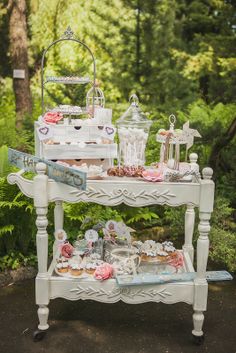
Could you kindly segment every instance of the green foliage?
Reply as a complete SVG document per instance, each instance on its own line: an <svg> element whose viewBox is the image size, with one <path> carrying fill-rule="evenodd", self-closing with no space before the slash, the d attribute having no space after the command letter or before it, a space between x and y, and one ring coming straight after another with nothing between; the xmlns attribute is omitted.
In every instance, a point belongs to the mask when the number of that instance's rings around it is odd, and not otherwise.
<svg viewBox="0 0 236 353"><path fill-rule="evenodd" d="M75 239L77 235L83 233L88 229L92 228L99 223L105 225L106 221L112 219L118 221L122 219L120 215L117 210L110 207L107 207L95 204L82 203L80 204L64 204L65 218L65 227L71 239Z"/></svg>
<svg viewBox="0 0 236 353"><path fill-rule="evenodd" d="M213 225L210 234L210 251L209 255L212 260L217 261L226 265L230 271L236 271L236 261L235 263L236 255L236 225L233 219L233 211L235 211L231 206L230 208L229 202L226 198L218 197L215 202L215 207L213 215L212 220Z"/></svg>
<svg viewBox="0 0 236 353"><path fill-rule="evenodd" d="M33 254L28 255L26 256L19 252L10 252L12 253L0 257L0 271L2 271L6 269L10 269L15 270L22 266L35 266L37 263L37 256Z"/></svg>
<svg viewBox="0 0 236 353"><path fill-rule="evenodd" d="M8 163L8 147L4 145L0 147L0 176L6 175L9 171L9 167L10 167Z"/></svg>
<svg viewBox="0 0 236 353"><path fill-rule="evenodd" d="M32 216L33 209L33 205L31 200L26 197L20 192L16 186L10 186L7 182L6 177L1 177L0 180L0 255L6 254L10 251L14 251L17 247L23 254L27 254L27 252L32 245L32 233L35 231L34 220Z"/></svg>
<svg viewBox="0 0 236 353"><path fill-rule="evenodd" d="M236 225L233 219L233 215L234 209L230 205L228 199L216 195L214 210L211 221L211 229L209 237L210 239L210 246L209 257L214 261L220 263L222 267L226 266L230 271L235 272L236 268ZM170 238L181 244L184 242L184 219L185 207L176 208L165 208L165 221L167 221L170 227ZM198 223L198 212L196 212L196 217L194 233L194 243L196 243L199 234L197 229Z"/></svg>
<svg viewBox="0 0 236 353"><path fill-rule="evenodd" d="M233 232L227 231L223 229L219 228L213 228L211 232L211 237L210 235L211 242L211 246L209 255L212 260L220 263L227 266L227 267L230 271L235 272L236 270L236 264L235 260L236 258L236 242L235 231Z"/></svg>

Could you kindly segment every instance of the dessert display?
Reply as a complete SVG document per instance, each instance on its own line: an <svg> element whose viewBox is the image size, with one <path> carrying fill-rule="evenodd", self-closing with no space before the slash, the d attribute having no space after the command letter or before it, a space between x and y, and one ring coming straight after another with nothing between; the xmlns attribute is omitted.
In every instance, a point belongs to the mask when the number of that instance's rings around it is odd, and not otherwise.
<svg viewBox="0 0 236 353"><path fill-rule="evenodd" d="M112 123L112 110L105 108L105 96L95 76L96 69L94 57L89 49L93 64L93 78L81 77L77 74L66 76L44 76L47 68L42 69L42 114L35 123L35 142L36 156L55 161L64 166L87 173L87 177L96 179L102 176L105 170L108 177L126 177L141 178L145 181L152 182L159 182L192 181L193 175L197 177L198 171L191 169L190 163L180 162L180 145L186 146L186 151L193 145L194 137L200 137L199 131L189 128L189 121L184 124L182 129L175 128L176 117L172 114L169 118L170 124L169 129L160 128L156 136L157 142L161 143L160 154L160 161L150 168L145 166L145 150L152 121L147 118L140 108L138 98L134 93L130 98L130 105L123 115L116 122L116 128ZM45 85L50 82L72 84L91 84L86 95L86 106L63 104L45 110L44 95ZM116 133L118 133L119 151L114 141ZM54 42L45 52L58 43ZM119 166L113 166L116 158ZM45 59L44 54L42 64L43 68Z"/></svg>
<svg viewBox="0 0 236 353"><path fill-rule="evenodd" d="M103 241L105 250L103 254L91 251L95 248L85 239L76 242L76 246L72 247L72 245L67 242L59 245L60 254L56 264L55 270L58 275L75 278L93 278L99 280L103 280L118 276L153 273L174 273L183 267L184 263L182 252L177 250L171 241L157 242L153 240L127 242L119 243L116 237L117 229L123 228L122 234L123 234L125 225L111 220L106 223L105 234ZM77 250L78 247L84 250Z"/></svg>
<svg viewBox="0 0 236 353"><path fill-rule="evenodd" d="M173 243L169 241L166 241L162 243L156 242L153 240L146 240L144 243L140 241L135 241L131 244L138 249L138 253L140 254L142 263L143 262L150 262L163 263L167 263L172 259L177 256L177 251L173 245Z"/></svg>
<svg viewBox="0 0 236 353"><path fill-rule="evenodd" d="M93 66L93 78L83 77L76 74L67 76L50 76L44 75L48 68L44 67L47 51L51 48L57 45L58 41L53 42L45 51L42 60L42 70L41 74L42 82L42 114L35 123L35 148L36 156L42 158L50 160L80 160L89 167L93 167L86 172L92 176L97 175L97 171L93 170L94 160L98 160L105 170L113 166L114 159L117 158L117 145L114 140L116 129L112 123L112 110L105 108L105 98L103 92L99 87L95 76L96 72L96 68L94 56L88 47L78 40L74 40L78 45L82 45L89 53L91 57ZM86 106L67 104L60 104L55 107L45 108L45 85L51 82L62 84L90 84L86 97ZM67 36L59 41L68 41ZM51 86L48 86L47 92Z"/></svg>
<svg viewBox="0 0 236 353"><path fill-rule="evenodd" d="M107 175L109 176L113 176L124 177L122 176L131 177L142 177L145 170L146 169L142 166L123 166L125 167L119 166L120 167L116 166L118 167L113 167L108 169L107 171Z"/></svg>
<svg viewBox="0 0 236 353"><path fill-rule="evenodd" d="M106 177L136 178L145 182L159 182L192 181L192 176L199 171L191 170L191 164L180 161L180 145L186 146L186 152L192 145L195 137L200 137L199 133L189 127L189 122L185 123L182 129L175 129L176 117L172 114L169 118L170 125L168 130L160 128L156 136L157 142L161 143L160 154L160 161L149 167L145 166L145 151L150 129L152 123L140 109L138 97L134 94L130 97L130 106L116 122L116 128L112 123L112 110L105 108L105 97L95 77L95 60L89 49L93 61L94 75L92 81L88 76L70 75L65 77L59 76L44 76L44 70L42 70L42 113L35 125L36 155L45 159L49 159L66 168L83 172L91 179L102 179ZM168 273L180 269L183 265L183 257L182 252L178 251L170 241L156 242L152 240L140 241L132 241L131 232L135 231L123 223L110 220L102 225L99 235L95 229L87 229L82 240L79 236L72 246L68 241L66 234L62 229L55 231L59 254L54 268L58 275L76 278L94 278L98 280L103 280L120 275L134 275L140 273L158 273L157 268L162 268L161 272L165 272L165 265L169 268ZM45 110L44 97L44 85L49 82L71 84L91 84L86 95L86 106L62 104ZM118 133L119 147L119 154L114 141L116 132ZM119 163L116 167L113 162L116 158ZM41 66L44 67L44 55Z"/></svg>
<svg viewBox="0 0 236 353"><path fill-rule="evenodd" d="M165 273L174 273L183 267L184 262L182 252L177 250L171 241L158 242L149 239L144 241L136 240L132 241L131 232L135 231L121 221L109 220L103 225L99 223L100 227L100 233L94 229L89 229L85 231L83 239L79 238L75 241L73 246L66 240L62 240L58 244L59 255L57 259L55 270L58 275L63 276L82 279L85 278L103 280L119 276L126 276L151 273ZM66 234L62 229L55 232L56 239L58 235L63 234L62 239L64 239ZM100 237L101 231L103 234L103 238Z"/></svg>

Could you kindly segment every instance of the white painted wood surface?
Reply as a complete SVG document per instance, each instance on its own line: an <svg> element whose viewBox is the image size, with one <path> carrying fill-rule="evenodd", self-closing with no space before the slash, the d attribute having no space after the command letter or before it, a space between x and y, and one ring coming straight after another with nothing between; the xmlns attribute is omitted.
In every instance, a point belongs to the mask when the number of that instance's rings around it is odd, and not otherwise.
<svg viewBox="0 0 236 353"><path fill-rule="evenodd" d="M208 285L206 279L206 270L209 247L210 216L213 210L214 190L214 184L211 179L213 171L207 167L203 171L203 178L196 183L153 183L125 178L110 178L106 180L94 181L88 181L86 192L48 179L45 173L46 169L44 164L39 163L37 167L37 174L32 181L26 179L22 176L22 172L10 174L7 181L11 184L17 184L21 191L29 197L33 198L37 216L36 224L38 229L37 236L38 274L36 280L36 303L39 307L38 311L39 321L39 329L48 329L48 304L50 299L61 297L71 300L83 299L91 299L108 303L112 303L120 300L132 304L148 302L162 302L168 304L183 302L193 305L194 312L193 317L194 328L192 332L195 336L203 335L202 327L204 319L203 313L207 306ZM81 280L59 277L54 274L55 257L49 269L47 269L48 246L47 221L47 210L49 202L55 202L55 230L63 227L63 210L62 201L72 203L83 201L112 206L123 203L135 207L150 205L154 204L175 206L186 205L185 224L185 242L183 246L186 262L186 268L189 272L193 271L192 261L193 257L193 249L192 240L195 216L194 208L198 206L200 222L198 226L199 236L197 243L197 275L195 280L190 282L161 284L154 285L120 288L113 279L102 282L94 280ZM191 161L193 168L198 168L196 155ZM54 251L54 256L58 245L55 242Z"/></svg>

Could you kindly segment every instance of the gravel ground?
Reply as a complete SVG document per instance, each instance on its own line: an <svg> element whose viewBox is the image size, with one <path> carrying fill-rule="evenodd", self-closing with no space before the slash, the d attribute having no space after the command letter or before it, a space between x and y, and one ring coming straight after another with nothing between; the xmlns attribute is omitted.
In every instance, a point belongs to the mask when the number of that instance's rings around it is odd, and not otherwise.
<svg viewBox="0 0 236 353"><path fill-rule="evenodd" d="M201 346L193 345L191 336L192 324L192 309L189 305L180 303L172 305L157 304L151 303L136 305L128 305L121 302L114 304L103 304L91 301L83 301L71 302L61 299L54 300L49 304L50 311L49 320L50 328L42 341L33 343L32 334L36 327L37 321L36 306L34 302L34 280L26 280L0 289L0 352L9 353L42 353L46 352L55 353L196 353L200 352L217 353L236 353L236 281L216 283L210 285L208 308L205 318L204 328L205 334L205 343Z"/></svg>

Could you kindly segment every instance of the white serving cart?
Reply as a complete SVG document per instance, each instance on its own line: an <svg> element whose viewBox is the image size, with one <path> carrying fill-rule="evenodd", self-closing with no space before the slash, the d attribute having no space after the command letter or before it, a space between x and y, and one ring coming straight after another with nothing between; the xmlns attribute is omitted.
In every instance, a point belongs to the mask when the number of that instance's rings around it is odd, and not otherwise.
<svg viewBox="0 0 236 353"><path fill-rule="evenodd" d="M137 180L130 178L116 178L88 181L86 190L80 190L67 185L50 180L46 174L46 166L43 162L36 165L37 174L32 181L23 177L24 170L8 175L9 184L16 184L25 195L33 199L36 211L38 271L36 279L36 303L39 307L38 312L39 322L38 329L35 333L35 339L41 339L48 328L48 316L49 312L48 305L51 299L58 298L64 298L69 300L88 299L106 303L114 303L120 300L126 303L133 304L151 302L171 304L179 302L184 302L193 306L193 328L192 333L198 344L203 341L203 329L204 313L207 307L208 284L206 278L206 270L208 257L209 241L208 236L210 229L210 220L213 209L214 193L214 183L211 179L213 172L209 167L202 170L202 178L197 182L168 182L152 183L141 180ZM192 243L195 217L194 207L199 207L199 235L197 243L197 259L196 278L191 281L159 284L119 287L114 278L102 282L95 280L66 278L56 275L54 271L56 260L57 241L55 240L53 261L48 267L48 246L47 219L48 205L51 201L55 203L55 230L63 228L63 211L62 202L76 203L81 202L93 202L107 206L114 206L122 203L134 207L146 206L155 204L162 205L176 206L186 205L185 222L185 239L182 249L184 257L184 268L187 273L195 271L193 266L194 250ZM197 155L193 153L190 157L190 165L198 170Z"/></svg>

